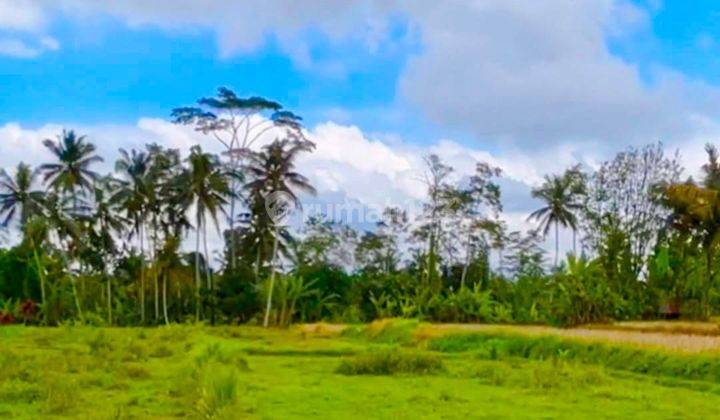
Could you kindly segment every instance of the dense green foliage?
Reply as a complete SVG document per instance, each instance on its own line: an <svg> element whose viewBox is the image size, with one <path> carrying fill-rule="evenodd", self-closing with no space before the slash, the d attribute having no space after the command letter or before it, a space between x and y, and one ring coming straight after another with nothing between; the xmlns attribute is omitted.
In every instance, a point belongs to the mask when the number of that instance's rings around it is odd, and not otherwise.
<svg viewBox="0 0 720 420"><path fill-rule="evenodd" d="M717 313L719 295L717 250L720 242L720 166L715 149L710 146L702 180L681 182L677 156L666 156L660 144L623 152L591 172L577 165L558 175L548 176L531 194L543 203L528 218L540 222L537 230L510 233L503 219L499 169L478 161L474 173L459 174L435 155L427 156L423 180L428 194L418 215L396 207L386 208L373 228L361 233L340 221L312 215L300 227L284 223L284 216L300 208L302 194L315 193L297 160L316 146L304 136L300 117L263 98L241 98L221 87L216 97L200 99L196 107L176 108L172 114L175 123L189 125L223 146L225 152L216 156L195 145L186 153L154 144L119 153L112 174L98 174L99 157L91 140L70 130L44 142L53 159L34 170L21 162L14 171L0 171L0 216L11 240L0 252L0 323L18 322L51 325L67 322L116 325L143 325L180 322L287 324L319 320L362 322L391 316L444 322L547 323L566 326L603 321L678 316L703 319ZM224 239L223 252L210 253L207 231L215 229ZM565 259L559 255L560 233L572 233L573 247ZM550 264L540 241L553 231L556 251Z"/></svg>

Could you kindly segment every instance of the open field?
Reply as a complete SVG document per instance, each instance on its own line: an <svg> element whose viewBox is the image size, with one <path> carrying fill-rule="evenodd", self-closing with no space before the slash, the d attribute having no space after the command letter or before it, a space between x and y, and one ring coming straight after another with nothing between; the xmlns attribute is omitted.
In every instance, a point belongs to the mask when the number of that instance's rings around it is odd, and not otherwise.
<svg viewBox="0 0 720 420"><path fill-rule="evenodd" d="M305 325L285 330L265 330L254 327L225 327L175 326L156 328L93 328L85 327L29 328L17 326L0 328L0 418L250 418L464 418L471 417L594 418L708 418L716 416L720 397L720 352L702 343L714 336L590 329L562 330L534 327L498 327L443 325L428 326L416 322L392 320L364 326ZM691 348L703 348L703 352L690 353L672 343L679 338ZM629 337L634 337L631 346L620 343Z"/></svg>

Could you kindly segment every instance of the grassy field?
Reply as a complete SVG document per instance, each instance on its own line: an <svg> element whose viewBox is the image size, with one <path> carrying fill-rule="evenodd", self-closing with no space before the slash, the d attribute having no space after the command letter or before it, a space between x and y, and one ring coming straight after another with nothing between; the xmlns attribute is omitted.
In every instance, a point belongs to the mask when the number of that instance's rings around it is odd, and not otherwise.
<svg viewBox="0 0 720 420"><path fill-rule="evenodd" d="M316 325L269 331L253 327L223 327L179 326L139 329L72 327L48 328L0 327L0 418L272 418L485 418L715 418L720 401L720 352L707 347L691 352L641 338L643 334L664 334L667 344L676 336L689 337L686 325L675 333L667 326L665 332L624 331L591 329L613 336L619 332L636 336L634 344L627 345L613 338L604 341L597 334L589 340L582 333L521 327L426 326L410 321L391 321L351 327ZM699 334L692 337L702 341L711 335Z"/></svg>

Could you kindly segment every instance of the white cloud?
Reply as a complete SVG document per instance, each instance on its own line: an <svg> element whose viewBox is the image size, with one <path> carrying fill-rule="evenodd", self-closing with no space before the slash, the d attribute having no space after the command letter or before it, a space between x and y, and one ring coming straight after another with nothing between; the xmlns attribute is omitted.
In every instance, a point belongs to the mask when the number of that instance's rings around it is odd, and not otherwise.
<svg viewBox="0 0 720 420"><path fill-rule="evenodd" d="M293 60L298 68L334 77L351 71L349 61L330 56L319 59L312 54L318 40L331 48L349 41L370 53L407 41L394 35L392 22L403 21L422 41L422 49L408 61L397 83L398 107L412 106L440 125L468 131L478 139L540 149L548 144L581 143L613 149L621 145L659 140L674 141L697 136L693 114L716 118L720 103L720 90L704 84L700 95L695 82L669 69L657 68L652 86L641 79L637 68L613 55L607 47L608 39L621 40L629 34L651 30L650 14L662 5L654 2L645 9L628 0L553 0L541 1L509 0L472 0L456 2L354 0L341 2L274 0L259 2L137 0L96 2L78 0L1 2L13 15L23 16L21 27L41 29L47 16L59 14L79 20L111 15L133 28L152 26L171 31L194 31L199 28L216 33L221 56L253 52L266 46L271 39Z"/></svg>
<svg viewBox="0 0 720 420"><path fill-rule="evenodd" d="M39 2L31 0L0 0L0 29L35 32L42 30L44 28L46 21L45 13L42 6Z"/></svg>
<svg viewBox="0 0 720 420"><path fill-rule="evenodd" d="M54 51L60 48L59 41L45 34L48 17L43 3L32 0L0 0L0 55L23 59L29 59L37 57L46 51Z"/></svg>
<svg viewBox="0 0 720 420"><path fill-rule="evenodd" d="M467 147L447 139L422 147L404 142L396 137L390 142L382 140L382 136L370 137L356 127L327 122L309 129L306 135L318 145L314 153L302 156L297 165L302 174L307 175L319 191L319 199L307 199L316 204L342 206L354 203L376 210L389 206L400 206L413 210L425 196L425 187L420 178L425 169L423 157L434 152L457 170L456 180L472 174L477 161L484 161L503 168L505 175L502 182L507 212L505 217L511 228L524 230L528 225L524 218L537 205L529 196L530 187L541 180L540 174L563 169L578 160L587 161L588 154L561 153L551 148L541 153L513 150L508 155L495 153L479 148ZM164 120L153 118L142 118L134 125L109 125L49 124L33 129L23 127L16 123L10 123L0 126L0 167L11 169L21 161L36 166L53 159L41 143L43 139L56 137L64 126L74 128L79 134L83 134L98 147L98 153L106 159L97 169L103 172L112 171L118 148L140 148L151 141L186 152L196 143L212 153L220 153L223 147L211 137L202 135L189 127L176 125ZM212 231L211 238L212 248L219 249L221 241Z"/></svg>
<svg viewBox="0 0 720 420"><path fill-rule="evenodd" d="M327 122L308 129L307 135L317 144L315 153L304 155L298 162L299 171L308 176L320 193L317 199L306 198L306 202L319 205L363 207L379 210L386 206L401 206L414 210L425 195L425 187L420 179L424 169L423 157L433 152L457 170L456 179L472 174L476 162L484 161L502 168L504 173L501 183L505 210L503 218L512 230L525 230L533 225L526 220L528 214L541 204L530 197L530 189L541 181L542 175L560 171L573 164L580 162L592 167L611 156L589 148L574 148L567 145L550 146L543 150L510 149L503 151L492 151L478 147L469 147L445 138L427 146L411 145L392 135L389 142L381 136L369 136L356 127ZM97 145L99 154L106 159L97 169L106 172L112 171L118 148L141 148L147 143L156 142L167 147L180 148L185 154L194 144L200 144L206 150L219 154L223 149L218 142L187 127L173 124L168 121L154 118L142 118L134 125L108 125L48 124L32 130L13 122L0 126L0 167L12 169L20 160L35 166L53 159L41 144L43 139L57 137L63 126L71 127ZM683 160L691 175L705 160L703 146L709 137L700 136L689 141L683 149ZM562 232L561 250L570 250L571 244L569 232ZM219 250L222 242L213 230L209 238L212 249ZM704 121L708 134L720 132L720 128ZM548 238L545 245L548 250L554 249L554 238ZM667 149L674 150L677 144L667 144ZM369 227L366 222L356 227Z"/></svg>
<svg viewBox="0 0 720 420"><path fill-rule="evenodd" d="M695 129L689 115L695 111L713 115L719 103L717 89L707 86L703 96L712 99L712 105L696 100L691 82L664 69L657 69L656 82L652 87L642 81L636 67L612 55L607 46L608 36L621 36L622 29L640 27L645 19L642 11L626 2L605 0L580 2L565 0L535 2L497 0L466 3L444 2L440 7L425 11L418 6L416 18L423 29L424 50L409 62L400 80L400 96L438 123L468 130L480 139L511 141L526 147L545 147L548 143L601 141L613 148L621 144L680 138L693 134Z"/></svg>
<svg viewBox="0 0 720 420"><path fill-rule="evenodd" d="M0 39L0 55L4 55L12 57L25 59L37 57L41 53L40 49L32 47L20 40L16 39L7 38L5 39Z"/></svg>
<svg viewBox="0 0 720 420"><path fill-rule="evenodd" d="M22 59L30 59L35 58L47 51L55 51L59 49L60 45L58 41L51 37L43 37L35 44L30 44L18 38L4 38L0 37L0 55L2 55Z"/></svg>
<svg viewBox="0 0 720 420"><path fill-rule="evenodd" d="M55 51L59 49L60 47L59 41L52 37L46 36L40 39L40 45L46 49L47 50L51 51Z"/></svg>
<svg viewBox="0 0 720 420"><path fill-rule="evenodd" d="M329 48L349 42L372 53L407 41L394 39L391 22L402 19L413 33L419 34L422 46L407 62L397 80L397 108L414 107L441 126L467 131L480 143L473 149L444 138L425 147L369 136L349 124L351 116L333 110L345 125L324 123L310 130L318 145L316 153L303 159L303 166L324 192L339 192L375 207L389 201L421 198L424 189L419 182L423 154L436 153L465 173L471 171L475 160L485 160L503 168L514 197L541 181L544 173L557 172L580 160L591 166L628 145L663 140L670 148L681 147L688 167L696 168L704 157L701 144L720 133L717 121L720 98L718 88L689 78L671 69L656 67L651 85L642 79L637 67L611 54L607 40L621 41L627 35L651 29L650 15L662 6L657 2L647 11L626 0L545 0L479 0L435 2L415 0L380 1L270 0L259 2L137 0L97 2L75 0L43 1L0 0L0 30L24 31L37 37L37 42L25 43L12 38L0 42L0 53L31 57L34 51L58 49L58 42L44 33L48 20L58 14L78 21L107 15L124 21L130 28L155 27L170 31L195 31L199 28L216 33L221 56L255 52L274 40L299 69L335 75L350 71L349 64L334 57L319 59L312 53L318 39ZM93 138L102 139L103 155L109 157L130 138L142 143L153 139L185 149L199 140L198 133L160 120L143 119L134 127L86 127ZM0 142L10 133L26 138L33 134L17 126L5 125L0 132ZM531 208L530 200L512 206L518 216ZM15 152L0 157L1 164Z"/></svg>

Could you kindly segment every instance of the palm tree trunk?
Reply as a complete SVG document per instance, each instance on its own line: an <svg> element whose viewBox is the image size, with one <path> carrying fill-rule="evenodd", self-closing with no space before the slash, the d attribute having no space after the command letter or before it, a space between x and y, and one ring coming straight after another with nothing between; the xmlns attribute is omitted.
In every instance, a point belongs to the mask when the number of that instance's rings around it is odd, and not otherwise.
<svg viewBox="0 0 720 420"><path fill-rule="evenodd" d="M201 286L200 271L200 258L199 260L200 252L200 219L198 216L196 224L196 236L195 259L195 266L196 300L196 322L198 322L200 318L200 290Z"/></svg>
<svg viewBox="0 0 720 420"><path fill-rule="evenodd" d="M498 248L498 271L501 277L504 275L503 270L504 272L503 253L503 247L501 246L499 247Z"/></svg>
<svg viewBox="0 0 720 420"><path fill-rule="evenodd" d="M470 240L470 234L469 232L467 236L466 247L466 257L462 272L460 285L460 289L463 289L465 285L466 276L468 271L468 267L471 259Z"/></svg>
<svg viewBox="0 0 720 420"><path fill-rule="evenodd" d="M144 248L144 225L140 224L139 230L140 240L140 257L141 261L140 274L140 305L141 323L144 324L145 322L145 271Z"/></svg>
<svg viewBox="0 0 720 420"><path fill-rule="evenodd" d="M69 274L71 283L72 290L76 307L77 311L78 311L78 315L81 321L84 322L84 318L82 308L80 302L79 296L77 291L76 284L74 276L71 275L73 274Z"/></svg>
<svg viewBox="0 0 720 420"><path fill-rule="evenodd" d="M262 239L260 239L257 250L254 271L255 277L258 282L260 281L259 277L259 273L261 258L261 251L264 244L263 243Z"/></svg>
<svg viewBox="0 0 720 420"><path fill-rule="evenodd" d="M234 271L236 267L236 240L234 226L235 209L236 201L235 195L236 185L234 178L231 182L231 186L230 209L229 217L230 237L230 255L231 269Z"/></svg>
<svg viewBox="0 0 720 420"><path fill-rule="evenodd" d="M275 277L275 267L277 255L278 242L278 238L279 232L276 226L273 244L273 251L272 256L271 271L270 282L267 299L266 308L264 319L263 326L267 328L269 323L269 318L272 305L272 297L274 285Z"/></svg>
<svg viewBox="0 0 720 420"><path fill-rule="evenodd" d="M155 319L156 323L160 318L159 311L159 295L158 274L158 270L156 258L157 242L157 230L155 221L153 221L153 228L152 243L153 249L151 254L153 263L153 272L154 294L154 299Z"/></svg>
<svg viewBox="0 0 720 420"><path fill-rule="evenodd" d="M76 308L80 320L84 322L84 318L81 305L76 286L74 276L68 270L67 274L70 280L71 284L71 288ZM67 260L67 253L70 253L69 247L66 253L61 253L63 265L68 268L70 265Z"/></svg>
<svg viewBox="0 0 720 420"><path fill-rule="evenodd" d="M576 248L576 230L574 227L572 231L573 235L573 255L577 255Z"/></svg>
<svg viewBox="0 0 720 420"><path fill-rule="evenodd" d="M703 308L702 307L704 317L708 317L710 313L709 306L709 292L713 289L714 283L712 267L713 263L713 250L712 246L708 246L706 253L706 273L708 280L708 284L706 290L703 294L702 304Z"/></svg>
<svg viewBox="0 0 720 420"><path fill-rule="evenodd" d="M204 253L206 264L206 275L207 287L209 292L209 296L211 316L211 325L215 325L215 308L213 292L214 292L214 287L212 275L210 266L209 261L209 256L207 242L207 232L206 225L204 222L203 227L203 243Z"/></svg>
<svg viewBox="0 0 720 420"><path fill-rule="evenodd" d="M559 224L556 220L555 225L555 267L559 266L558 265L559 249Z"/></svg>
<svg viewBox="0 0 720 420"><path fill-rule="evenodd" d="M163 314L166 326L167 325L169 325L167 301L167 274L166 271L163 275L162 292Z"/></svg>
<svg viewBox="0 0 720 420"><path fill-rule="evenodd" d="M36 245L34 240L31 236L31 244L33 248L33 253L40 282L41 296L41 304L43 307L43 312L46 308L44 306L46 302L45 277L44 268L41 263L41 261L38 254Z"/></svg>
<svg viewBox="0 0 720 420"><path fill-rule="evenodd" d="M112 315L112 297L111 280L111 276L107 276L107 303L108 319L108 323L111 327L113 322Z"/></svg>

